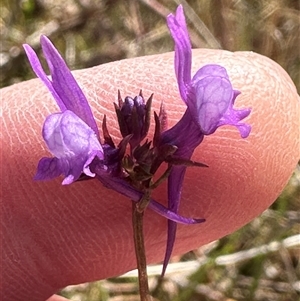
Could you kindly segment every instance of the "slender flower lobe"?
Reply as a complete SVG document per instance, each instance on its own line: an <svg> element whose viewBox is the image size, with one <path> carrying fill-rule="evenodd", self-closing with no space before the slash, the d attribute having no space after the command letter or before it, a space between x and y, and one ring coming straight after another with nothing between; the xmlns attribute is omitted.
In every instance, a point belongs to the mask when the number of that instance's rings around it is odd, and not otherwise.
<svg viewBox="0 0 300 301"><path fill-rule="evenodd" d="M41 36L41 43L44 55L46 59L51 75L51 79L49 79L42 67L42 66L36 54L30 46L25 44L24 48L32 67L37 76L42 80L54 97L61 111L69 110L74 112L79 117L88 125L92 128L95 133L99 137L98 127L97 126L90 107L84 94L61 56L49 39L45 36Z"/></svg>
<svg viewBox="0 0 300 301"><path fill-rule="evenodd" d="M181 97L185 103L187 98L186 93L187 85L191 79L191 60L192 56L191 49L191 44L188 32L182 5L179 5L176 11L175 16L171 13L167 18L167 24L171 33L173 39L175 43L175 62L174 60L175 68L175 72Z"/></svg>

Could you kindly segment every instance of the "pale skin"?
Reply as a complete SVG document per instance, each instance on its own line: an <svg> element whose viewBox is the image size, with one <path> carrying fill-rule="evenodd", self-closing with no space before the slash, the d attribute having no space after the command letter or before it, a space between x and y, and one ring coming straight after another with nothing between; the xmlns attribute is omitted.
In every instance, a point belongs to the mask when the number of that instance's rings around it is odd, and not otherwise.
<svg viewBox="0 0 300 301"><path fill-rule="evenodd" d="M53 294L66 285L80 283L119 275L136 267L131 226L131 201L105 188L96 180L61 186L61 178L46 182L34 182L33 178L39 158L49 155L41 136L41 127L46 116L59 110L54 100L40 81L36 79L2 89L3 110L1 147L2 219L2 281L0 289L4 300L59 301L67 300ZM236 108L252 107L252 113L245 121L252 125L251 135L246 139L241 139L236 129L228 126L218 129L215 134L205 138L203 143L196 150L192 159L208 164L210 168L189 168L184 183L180 214L191 217L205 217L208 221L199 225L179 225L173 254L181 254L233 232L250 221L268 207L280 193L290 177L299 157L299 98L291 80L283 69L267 58L248 52L233 53L217 50L194 50L193 55L193 73L206 63L217 63L226 67L234 87L243 93L236 100ZM181 117L185 107L179 96L173 68L173 53L121 61L75 72L75 76L87 97L100 127L103 114L107 114L109 128L115 138L119 138L112 102L117 101L117 88L124 95L136 96L141 88L146 99L154 92L154 108L157 112L162 100L166 104L170 127ZM166 220L148 209L145 216L145 237L148 263L161 262L164 256L166 239ZM154 194L154 199L166 205L166 188L164 184Z"/></svg>

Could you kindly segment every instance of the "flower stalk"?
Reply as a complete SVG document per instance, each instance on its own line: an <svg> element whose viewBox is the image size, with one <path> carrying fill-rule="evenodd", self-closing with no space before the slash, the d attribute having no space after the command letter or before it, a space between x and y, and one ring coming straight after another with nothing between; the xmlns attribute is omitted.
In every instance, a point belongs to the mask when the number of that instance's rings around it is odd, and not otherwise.
<svg viewBox="0 0 300 301"><path fill-rule="evenodd" d="M139 203L132 201L132 217L133 233L134 243L136 258L138 273L139 288L140 300L143 301L151 301L152 299L150 295L148 281L147 268L146 253L144 241L144 233L143 229L144 215L144 210L139 209ZM140 202L146 201L146 203L149 202L149 197L146 193Z"/></svg>

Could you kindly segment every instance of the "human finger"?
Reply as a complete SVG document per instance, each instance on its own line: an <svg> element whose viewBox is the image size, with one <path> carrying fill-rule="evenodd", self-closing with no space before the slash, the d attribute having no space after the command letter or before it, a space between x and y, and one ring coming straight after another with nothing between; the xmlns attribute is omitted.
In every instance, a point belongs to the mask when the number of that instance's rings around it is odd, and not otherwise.
<svg viewBox="0 0 300 301"><path fill-rule="evenodd" d="M4 250L4 290L12 300L24 299L44 300L60 288L69 284L100 279L117 275L135 267L135 257L133 248L131 228L131 202L113 191L105 189L98 181L90 181L61 186L61 179L45 182L36 182L32 180L39 158L48 154L41 137L41 127L46 116L58 109L44 86L36 79L6 88L2 91L3 99L2 175L3 191L3 229L6 244ZM180 214L187 216L205 217L207 221L202 225L179 226L173 254L180 254L228 234L245 224L266 209L277 197L290 176L299 156L299 101L296 90L287 74L277 64L262 56L247 52L232 53L227 51L201 49L193 51L193 66L195 71L205 64L216 63L226 68L234 88L243 92L236 100L236 108L253 107L247 122L252 125L251 135L243 141L235 129L228 127L220 128L214 135L208 136L195 152L192 159L209 164L209 169L188 168L183 188ZM179 96L173 68L173 52L161 55L125 60L75 72L76 77L90 103L100 127L103 114L107 115L109 129L114 138L120 138L113 107L119 88L123 95L137 95L141 88L145 97L154 92L154 108L157 112L163 100L168 113L170 126L180 119L185 107ZM145 224L145 235L148 263L162 261L165 250L166 236L166 220L147 209ZM166 205L166 186L161 186L154 194L154 199ZM20 280L23 284L17 296L13 293Z"/></svg>

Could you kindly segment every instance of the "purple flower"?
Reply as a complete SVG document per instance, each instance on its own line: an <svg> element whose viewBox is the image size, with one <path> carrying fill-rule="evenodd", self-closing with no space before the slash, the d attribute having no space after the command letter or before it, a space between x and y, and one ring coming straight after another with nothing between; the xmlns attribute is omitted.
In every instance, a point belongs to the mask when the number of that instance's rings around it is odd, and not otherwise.
<svg viewBox="0 0 300 301"><path fill-rule="evenodd" d="M103 150L101 145L98 140L99 134L97 126L90 108L85 97L72 74L58 52L46 36L41 36L41 42L42 48L50 70L51 76L51 81L46 75L36 54L29 45L23 45L33 69L36 74L48 88L52 94L62 113L53 114L47 117L43 127L42 133L49 150L56 157L52 158L42 158L39 163L35 179L40 180L52 179L64 173L65 177L63 184L69 184L77 180L83 172L88 176L96 176L89 170L89 165L95 157L103 158Z"/></svg>
<svg viewBox="0 0 300 301"><path fill-rule="evenodd" d="M95 133L90 127L75 114L71 111L67 110L62 113L53 114L47 117L43 127L43 137L49 150L55 157L53 158L42 158L39 163L37 173L34 179L41 180L51 179L63 174L66 176L62 183L63 184L70 184L78 179L82 173L93 178L96 175L89 170L89 165L97 155L98 159L103 159L103 150Z"/></svg>
<svg viewBox="0 0 300 301"><path fill-rule="evenodd" d="M183 7L179 5L175 15L171 14L167 17L167 23L173 39L175 43L175 70L180 94L187 107L186 111L181 120L172 128L162 133L161 139L161 143L169 143L178 147L173 156L185 159L190 159L195 149L202 141L205 135L209 135L215 132L217 128L223 125L232 125L238 128L242 138L248 137L251 129L250 125L239 122L250 114L250 109L235 110L233 107L236 97L241 93L233 89L227 73L226 69L221 66L213 64L207 65L199 69L193 77L191 77L191 45L184 16ZM168 208L174 212L178 212L186 166L173 166L168 181ZM177 224L169 220L168 223L168 239L162 274L164 274L171 255L175 239Z"/></svg>
<svg viewBox="0 0 300 301"><path fill-rule="evenodd" d="M46 86L52 94L59 107L60 112L52 114L46 118L43 127L42 134L49 150L53 156L52 158L42 158L39 162L35 179L40 180L48 180L60 176L62 173L65 177L62 184L70 184L84 176L87 177L94 177L101 181L105 186L118 192L134 201L138 202L142 198L143 193L131 185L119 174L114 172L120 164L120 153L124 152L125 147L130 137L125 137L120 143L119 148L115 148L106 129L104 131L104 143L100 144L100 137L98 128L89 105L86 98L66 64L58 52L46 36L41 36L41 43L43 52L50 70L51 78L47 76L35 52L29 45L23 45L33 70ZM185 218L168 209L151 198L149 205L150 208L161 215L177 223L192 224L203 222L203 219ZM136 99L128 98L127 103L135 103L138 113L142 120L146 121L143 114L144 102L140 94ZM142 131L137 133L137 137L143 138L145 129L142 126Z"/></svg>

